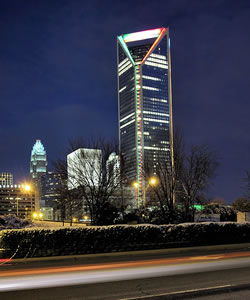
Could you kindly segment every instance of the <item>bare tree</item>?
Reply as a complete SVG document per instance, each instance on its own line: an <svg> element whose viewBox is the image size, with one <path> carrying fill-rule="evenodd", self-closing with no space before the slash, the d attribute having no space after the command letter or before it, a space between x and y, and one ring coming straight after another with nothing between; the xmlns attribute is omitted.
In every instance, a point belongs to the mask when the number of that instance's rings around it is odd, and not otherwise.
<svg viewBox="0 0 250 300"><path fill-rule="evenodd" d="M246 181L245 189L246 193L246 197L250 200L250 173L248 170L246 173L245 183Z"/></svg>
<svg viewBox="0 0 250 300"><path fill-rule="evenodd" d="M155 175L157 178L157 184L151 186L157 200L162 219L166 222L172 222L176 217L177 206L182 207L183 219L189 221L193 220L193 206L196 202L200 202L200 199L204 199L204 193L209 184L212 177L214 176L218 161L215 153L209 150L207 146L192 146L190 152L185 153L185 149L182 135L179 129L174 132L173 155L173 161L171 165L171 159L163 161L159 156L156 164ZM145 165L145 173L148 178L151 174L152 166L150 162Z"/></svg>
<svg viewBox="0 0 250 300"><path fill-rule="evenodd" d="M210 183L211 179L215 174L216 169L218 165L218 160L216 155L214 152L210 151L208 147L204 145L199 146L192 146L190 152L186 155L182 171L181 178L181 185L182 201L184 208L184 216L187 221L193 221L193 213L194 211L193 206L202 193L206 190Z"/></svg>
<svg viewBox="0 0 250 300"><path fill-rule="evenodd" d="M246 197L242 196L244 197L238 197L234 202L233 200L232 206L235 210L243 212L249 212L250 210L250 200Z"/></svg>
<svg viewBox="0 0 250 300"><path fill-rule="evenodd" d="M181 132L177 129L174 133L173 156L173 160L169 154L168 159L163 160L161 155L162 153L158 153L158 157L156 159L156 164L154 170L154 174L152 174L152 162L148 161L145 162L145 175L148 180L150 176L154 175L157 179L156 185L150 185L151 188L155 196L157 201L157 205L160 210L161 218L165 222L171 223L175 218L175 205L178 200L179 195L178 192L180 188L180 181L182 174L183 170L184 156L184 145L183 138Z"/></svg>
<svg viewBox="0 0 250 300"><path fill-rule="evenodd" d="M82 208L82 204L78 197L77 190L69 190L68 187L68 181L67 164L66 160L65 160L60 159L54 162L53 162L55 170L55 173L59 174L60 182L59 180L58 184L56 188L56 191L58 195L57 203L55 208L60 211L60 217L63 224L64 225L65 220L69 220L71 225L72 225L73 215L77 215L81 209Z"/></svg>
<svg viewBox="0 0 250 300"><path fill-rule="evenodd" d="M86 142L82 140L71 141L69 151L68 150L67 162L58 161L57 170L67 175L67 184L68 202L75 200L79 203L80 202L90 215L91 223L94 225L103 225L105 222L105 213L106 215L106 219L110 219L108 215L112 210L115 211L115 209L111 202L118 193L117 192L122 183L122 178L123 174L120 168L119 161L120 159L118 155L113 154L112 159L108 160L111 154L118 150L117 149L116 145L101 139L97 141L90 141Z"/></svg>

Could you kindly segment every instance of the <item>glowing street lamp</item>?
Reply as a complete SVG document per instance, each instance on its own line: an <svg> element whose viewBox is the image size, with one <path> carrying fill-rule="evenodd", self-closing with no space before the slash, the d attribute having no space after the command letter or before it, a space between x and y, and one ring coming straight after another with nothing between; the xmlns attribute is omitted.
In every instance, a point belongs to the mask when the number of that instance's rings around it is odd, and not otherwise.
<svg viewBox="0 0 250 300"><path fill-rule="evenodd" d="M25 191L27 192L31 190L31 189L30 185L25 185L24 188Z"/></svg>
<svg viewBox="0 0 250 300"><path fill-rule="evenodd" d="M143 194L144 198L144 202L143 200L145 206L146 202L146 192L149 187L154 186L157 184L157 179L155 177L151 177L151 179L150 177L147 185L145 189L144 190L144 196Z"/></svg>
<svg viewBox="0 0 250 300"><path fill-rule="evenodd" d="M34 219L42 219L44 215L42 212L35 212L32 214L33 218Z"/></svg>
<svg viewBox="0 0 250 300"><path fill-rule="evenodd" d="M138 182L134 182L133 185L133 187L137 189L139 185L138 186Z"/></svg>
<svg viewBox="0 0 250 300"><path fill-rule="evenodd" d="M148 181L148 183L143 192L143 205L145 205L146 201L146 192L148 188L156 185L157 183L157 179L154 177L150 177ZM137 193L139 184L137 183L139 182L134 181L136 182L133 182L132 186L136 189L136 193Z"/></svg>
<svg viewBox="0 0 250 300"><path fill-rule="evenodd" d="M27 184L23 185L21 187L25 192L29 192L31 190L31 186ZM16 214L18 218L19 211L18 202L19 198L17 196L16 201Z"/></svg>

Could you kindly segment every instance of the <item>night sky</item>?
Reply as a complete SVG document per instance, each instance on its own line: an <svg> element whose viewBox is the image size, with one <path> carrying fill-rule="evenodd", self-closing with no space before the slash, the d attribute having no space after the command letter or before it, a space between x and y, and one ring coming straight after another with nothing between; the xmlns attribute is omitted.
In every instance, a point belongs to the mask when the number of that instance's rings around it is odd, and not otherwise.
<svg viewBox="0 0 250 300"><path fill-rule="evenodd" d="M223 197L228 204L243 193L245 171L250 169L250 36L250 0L218 0L214 1L200 0L127 1L39 0L0 0L0 171L13 172L16 184L29 177L29 164L31 149L36 139L41 139L46 149L51 169L51 161L61 157L66 151L69 139L81 137L88 138L92 136L114 138L118 137L116 46L116 37L121 34L161 27L169 27L171 40L174 124L182 129L187 147L192 144L208 144L210 148L217 152L221 160L213 186L210 191L210 197Z"/></svg>

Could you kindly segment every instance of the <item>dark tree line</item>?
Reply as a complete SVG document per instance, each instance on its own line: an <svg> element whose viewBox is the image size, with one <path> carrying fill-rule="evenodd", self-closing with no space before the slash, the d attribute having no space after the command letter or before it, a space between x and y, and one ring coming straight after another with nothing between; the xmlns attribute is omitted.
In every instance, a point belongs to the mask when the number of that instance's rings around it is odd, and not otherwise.
<svg viewBox="0 0 250 300"><path fill-rule="evenodd" d="M74 153L65 160L59 160L54 163L56 172L60 174L63 179L62 184L58 189L58 192L61 196L60 209L63 218L67 217L68 219L72 220L73 215L77 215L81 216L84 212L89 215L92 225L104 225L113 223L114 218L118 217L118 210L116 206L113 202L114 197L122 200L123 196L132 197L121 188L125 177L123 173L122 159L119 158L115 160L107 162L111 153L117 153L117 144L100 139L98 141L90 141L86 142L82 140L71 141L68 153ZM122 210L127 201L121 201L120 209ZM119 171L115 164L119 163Z"/></svg>
<svg viewBox="0 0 250 300"><path fill-rule="evenodd" d="M155 175L159 183L151 186L155 196L160 216L165 223L171 223L178 219L177 214L181 214L181 219L184 221L193 221L194 215L194 204L202 202L205 197L206 190L215 174L218 163L217 155L205 145L191 146L190 150L186 151L182 135L179 130L174 133L173 154L173 164L171 165L166 161L158 160L155 170ZM152 166L150 162L146 162L145 172L148 179L152 174Z"/></svg>
<svg viewBox="0 0 250 300"><path fill-rule="evenodd" d="M84 210L89 214L92 225L99 225L112 224L115 218L120 216L120 220L124 218L124 211L128 202L131 201L131 193L128 192L130 183L127 179L125 171L123 158L119 155L119 173L115 167L116 160L107 162L111 153L118 153L116 144L100 139L97 141L86 142L81 140L71 142L68 153L76 153L63 160L58 160L55 164L55 170L61 177L61 184L57 191L60 196L59 201L62 219L67 218L72 220L73 215L81 215ZM208 147L203 145L197 146L193 146L186 152L182 134L177 130L174 135L173 154L173 165L168 159L164 162L158 157L156 157L156 166L152 175L152 166L150 161L144 161L144 167L146 182L153 174L158 183L149 186L151 202L147 205L152 207L156 211L162 223L167 223L178 222L178 220L187 221L192 221L194 216L194 204L202 202L205 196L207 187L208 187L214 175L218 164L218 160L214 152L210 151ZM140 214L147 218L146 206L143 211L137 210L136 214L140 220ZM89 151L86 149L99 149L102 151Z"/></svg>

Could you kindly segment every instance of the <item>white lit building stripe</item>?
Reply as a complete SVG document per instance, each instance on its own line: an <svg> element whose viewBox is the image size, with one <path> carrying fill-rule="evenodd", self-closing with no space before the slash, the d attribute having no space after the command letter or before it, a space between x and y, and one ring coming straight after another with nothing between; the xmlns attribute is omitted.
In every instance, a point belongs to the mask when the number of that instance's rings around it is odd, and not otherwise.
<svg viewBox="0 0 250 300"><path fill-rule="evenodd" d="M118 68L119 68L128 61L128 58L125 58L123 61L118 64Z"/></svg>
<svg viewBox="0 0 250 300"><path fill-rule="evenodd" d="M148 57L147 61L149 61L161 64L168 65L168 64L166 60L157 59L152 57Z"/></svg>
<svg viewBox="0 0 250 300"><path fill-rule="evenodd" d="M125 86L119 90L119 94L120 93L126 89L128 87L126 86Z"/></svg>
<svg viewBox="0 0 250 300"><path fill-rule="evenodd" d="M144 149L149 150L155 150L166 151L170 151L170 149L168 148L162 148L156 147L144 146Z"/></svg>
<svg viewBox="0 0 250 300"><path fill-rule="evenodd" d="M151 98L147 98L150 99L152 101L156 101L166 103L168 103L168 100L156 98L150 97Z"/></svg>
<svg viewBox="0 0 250 300"><path fill-rule="evenodd" d="M159 78L148 76L144 75L142 76L144 80L145 79L156 81L161 81L161 79Z"/></svg>
<svg viewBox="0 0 250 300"><path fill-rule="evenodd" d="M155 91L160 91L160 89L152 87L147 86L143 86L143 90L144 89Z"/></svg>
<svg viewBox="0 0 250 300"><path fill-rule="evenodd" d="M132 67L132 64L129 64L129 65L117 74L120 76L125 72Z"/></svg>
<svg viewBox="0 0 250 300"><path fill-rule="evenodd" d="M122 122L129 118L130 117L134 115L134 112L130 114L120 120L120 122Z"/></svg>
<svg viewBox="0 0 250 300"><path fill-rule="evenodd" d="M163 123L169 123L169 121L167 120L151 119L152 118L144 118L144 121L156 122Z"/></svg>
<svg viewBox="0 0 250 300"><path fill-rule="evenodd" d="M148 65L160 68L167 69L168 69L168 65L160 64L147 61L146 60L145 65Z"/></svg>
<svg viewBox="0 0 250 300"><path fill-rule="evenodd" d="M151 53L150 56L155 57L157 58L166 60L168 58L166 56L153 53Z"/></svg>
<svg viewBox="0 0 250 300"><path fill-rule="evenodd" d="M120 67L118 69L119 72L123 70L125 68L130 64L132 63L128 60L127 62Z"/></svg>
<svg viewBox="0 0 250 300"><path fill-rule="evenodd" d="M121 129L133 123L134 121L135 123L135 119L134 119L130 121L129 122L124 124L125 125L120 126L120 130Z"/></svg>
<svg viewBox="0 0 250 300"><path fill-rule="evenodd" d="M165 116L169 117L169 114L165 113L154 112L148 111L143 111L143 114L150 114L154 115Z"/></svg>

